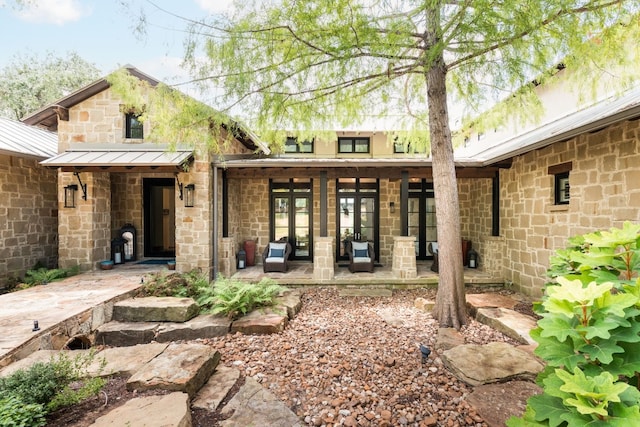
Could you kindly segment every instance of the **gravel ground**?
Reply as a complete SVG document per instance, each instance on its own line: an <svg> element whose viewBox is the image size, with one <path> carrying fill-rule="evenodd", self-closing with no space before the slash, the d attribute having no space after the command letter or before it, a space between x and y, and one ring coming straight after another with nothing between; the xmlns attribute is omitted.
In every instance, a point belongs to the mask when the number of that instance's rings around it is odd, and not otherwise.
<svg viewBox="0 0 640 427"><path fill-rule="evenodd" d="M239 334L207 341L221 353L223 365L239 368L244 375L254 377L283 401L309 426L486 426L483 420L465 400L472 388L459 381L444 368L438 353L434 350L426 362L422 365L419 343L434 348L438 325L431 315L413 308L415 297L435 298L435 290L394 291L394 298L356 297L340 297L335 289L320 288L308 290L304 293L302 310L282 334L261 336L247 336ZM515 344L511 339L485 325L472 321L461 331L466 342L479 344L495 341L503 341Z"/></svg>

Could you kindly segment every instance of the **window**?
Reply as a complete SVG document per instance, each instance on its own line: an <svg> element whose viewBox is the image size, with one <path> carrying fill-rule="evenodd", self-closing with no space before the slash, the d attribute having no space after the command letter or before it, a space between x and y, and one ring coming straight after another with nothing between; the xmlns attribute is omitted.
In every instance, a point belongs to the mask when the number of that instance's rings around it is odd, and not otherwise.
<svg viewBox="0 0 640 427"><path fill-rule="evenodd" d="M143 124L139 119L140 115L133 113L127 113L125 116L125 138L132 139L143 139Z"/></svg>
<svg viewBox="0 0 640 427"><path fill-rule="evenodd" d="M411 143L413 142L406 143L398 142L394 142L394 153L397 154L412 153L410 154L417 153L426 153L426 145L421 145L417 143Z"/></svg>
<svg viewBox="0 0 640 427"><path fill-rule="evenodd" d="M288 137L285 143L284 149L285 153L314 153L314 140L308 141L306 140L298 144L297 138L292 137Z"/></svg>
<svg viewBox="0 0 640 427"><path fill-rule="evenodd" d="M339 153L369 153L370 140L368 137L366 138L338 137L338 149Z"/></svg>
<svg viewBox="0 0 640 427"><path fill-rule="evenodd" d="M560 173L554 175L555 185L555 205L569 204L570 196L569 171L568 172Z"/></svg>

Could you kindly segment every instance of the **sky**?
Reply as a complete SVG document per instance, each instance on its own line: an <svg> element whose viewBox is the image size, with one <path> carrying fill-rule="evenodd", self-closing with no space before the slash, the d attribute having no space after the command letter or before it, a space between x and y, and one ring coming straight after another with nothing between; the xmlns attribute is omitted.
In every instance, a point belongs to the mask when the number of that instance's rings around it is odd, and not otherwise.
<svg viewBox="0 0 640 427"><path fill-rule="evenodd" d="M130 64L147 74L167 83L182 81L175 76L185 75L179 67L184 50L183 46L185 25L178 19L160 11L149 0L21 0L27 6L19 10L16 0L0 0L0 70L16 59L16 55L36 55L43 60L50 51L56 57L66 57L69 52L75 51L85 60L93 64L105 75L123 65ZM229 7L233 0L152 0L155 4L179 16L198 19L211 14L220 13ZM146 37L136 36L134 29L140 15L141 7L145 9L149 25ZM120 4L125 2L129 4L128 8Z"/></svg>

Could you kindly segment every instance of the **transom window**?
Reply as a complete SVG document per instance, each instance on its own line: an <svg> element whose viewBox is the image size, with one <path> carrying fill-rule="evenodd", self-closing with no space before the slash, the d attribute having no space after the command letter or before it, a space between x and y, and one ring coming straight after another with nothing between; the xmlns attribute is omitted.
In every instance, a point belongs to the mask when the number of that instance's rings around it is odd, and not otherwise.
<svg viewBox="0 0 640 427"><path fill-rule="evenodd" d="M370 138L366 137L360 137L356 138L350 137L338 137L338 153L369 153L370 147Z"/></svg>
<svg viewBox="0 0 640 427"><path fill-rule="evenodd" d="M127 113L125 116L125 138L132 139L143 139L143 124L139 119L140 115L133 113Z"/></svg>
<svg viewBox="0 0 640 427"><path fill-rule="evenodd" d="M309 141L307 140L300 142L298 142L297 138L293 137L288 137L285 143L284 149L285 153L314 153L314 140Z"/></svg>

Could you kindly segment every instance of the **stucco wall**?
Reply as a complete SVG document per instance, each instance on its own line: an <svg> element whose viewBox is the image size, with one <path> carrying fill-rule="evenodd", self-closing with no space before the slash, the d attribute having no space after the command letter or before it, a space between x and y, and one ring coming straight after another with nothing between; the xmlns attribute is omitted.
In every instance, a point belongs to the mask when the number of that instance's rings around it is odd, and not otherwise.
<svg viewBox="0 0 640 427"><path fill-rule="evenodd" d="M598 132L583 135L515 158L511 169L501 171L501 233L505 240L504 269L505 278L513 282L518 290L536 296L541 294L550 257L556 249L565 248L569 237L589 232L621 226L625 220L640 222L640 121L634 120L609 127ZM554 205L554 176L548 174L548 167L572 161L570 176L571 196L569 205Z"/></svg>
<svg viewBox="0 0 640 427"><path fill-rule="evenodd" d="M44 168L39 165L37 160L0 154L0 220L0 289L4 288L9 280L24 277L25 272L39 262L50 268L57 266L57 221L58 211L56 187L57 179L57 171Z"/></svg>

